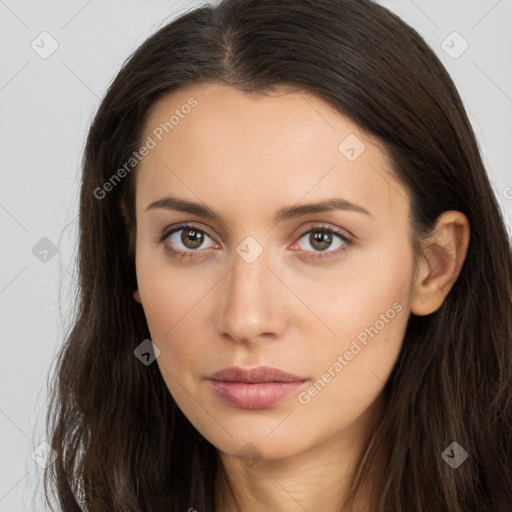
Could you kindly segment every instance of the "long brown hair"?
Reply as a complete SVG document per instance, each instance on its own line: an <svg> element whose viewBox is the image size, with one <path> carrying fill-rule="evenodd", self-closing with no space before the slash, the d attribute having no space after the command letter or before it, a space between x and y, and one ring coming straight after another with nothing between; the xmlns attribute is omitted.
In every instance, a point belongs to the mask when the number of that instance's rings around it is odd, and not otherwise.
<svg viewBox="0 0 512 512"><path fill-rule="evenodd" d="M446 210L463 211L471 225L471 239L461 273L441 307L430 316L410 316L401 353L383 392L385 411L370 438L352 485L354 497L381 446L391 441L394 449L387 454L385 475L375 481L372 512L503 512L512 510L512 389L511 248L505 224L481 159L476 139L456 88L440 61L416 32L388 10L368 0L226 0L191 10L164 26L142 44L127 61L107 91L89 131L85 152L80 196L77 313L55 365L48 416L48 437L58 456L45 475L46 496L52 491L62 512L81 511L214 511L214 480L219 467L216 451L193 427L174 402L155 363L145 367L134 355L134 348L150 336L142 308L131 297L137 287L134 258L134 181L136 166L116 181L111 178L138 151L149 108L163 95L190 84L218 81L245 92L262 93L284 84L317 95L381 142L392 162L396 178L410 193L415 250L421 251L420 241L430 233L439 215ZM468 459L454 470L440 455L454 441L468 452Z"/></svg>

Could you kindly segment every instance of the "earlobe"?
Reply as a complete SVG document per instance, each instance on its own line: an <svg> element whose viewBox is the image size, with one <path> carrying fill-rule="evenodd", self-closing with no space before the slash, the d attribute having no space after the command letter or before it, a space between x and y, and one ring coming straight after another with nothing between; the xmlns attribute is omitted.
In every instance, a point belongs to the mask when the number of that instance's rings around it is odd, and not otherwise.
<svg viewBox="0 0 512 512"><path fill-rule="evenodd" d="M446 211L438 218L434 233L424 244L424 254L417 275L412 296L411 313L421 316L430 314L436 311L442 304L459 275L466 256L469 242L470 230L469 222L463 213L456 211Z"/></svg>
<svg viewBox="0 0 512 512"><path fill-rule="evenodd" d="M140 295L138 289L134 291L133 296L136 301L140 303L141 303L141 300Z"/></svg>

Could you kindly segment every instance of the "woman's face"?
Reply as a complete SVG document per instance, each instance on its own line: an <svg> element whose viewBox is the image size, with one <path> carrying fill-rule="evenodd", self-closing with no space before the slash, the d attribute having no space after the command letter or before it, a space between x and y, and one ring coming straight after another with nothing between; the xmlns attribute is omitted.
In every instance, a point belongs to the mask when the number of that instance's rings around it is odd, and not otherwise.
<svg viewBox="0 0 512 512"><path fill-rule="evenodd" d="M153 108L144 133L145 155L137 171L136 200L136 265L139 294L154 345L161 351L156 361L167 386L181 410L202 435L225 454L271 459L289 457L324 443L356 441L363 432L364 423L399 354L410 309L414 270L408 218L409 206L407 192L391 177L387 156L357 126L316 97L305 93L250 95L219 84L201 84L179 90L160 100ZM236 373L212 382L211 375L231 366L246 369L264 366L292 373L291 382L275 382L281 378L271 373L252 374L256 383L247 383Z"/></svg>

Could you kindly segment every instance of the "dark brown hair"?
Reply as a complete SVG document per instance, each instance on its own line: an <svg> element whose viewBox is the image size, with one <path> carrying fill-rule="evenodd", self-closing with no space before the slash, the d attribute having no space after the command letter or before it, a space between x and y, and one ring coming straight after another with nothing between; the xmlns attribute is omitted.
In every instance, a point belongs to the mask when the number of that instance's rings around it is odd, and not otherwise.
<svg viewBox="0 0 512 512"><path fill-rule="evenodd" d="M215 448L198 433L174 403L156 364L145 366L134 356L134 348L150 336L142 308L131 297L137 287L134 258L134 169L101 198L95 192L138 150L150 107L164 95L190 84L220 82L248 93L264 93L282 85L315 94L380 141L390 157L397 180L408 190L412 207L411 223L417 251L442 212L455 209L467 215L472 230L463 270L440 308L428 316L410 316L400 356L383 390L385 410L369 440L352 487L355 495L380 448L391 441L393 448L386 456L386 473L375 481L372 512L503 512L512 510L512 349L511 288L512 262L510 241L463 104L446 70L418 33L386 9L368 0L225 0L214 6L206 5L181 15L146 40L123 66L104 97L89 132L84 157L80 198L78 271L79 291L76 316L57 360L48 417L48 437L58 456L45 475L46 496L52 488L60 511L184 511L190 508L213 512L214 481L219 465ZM455 470L444 461L440 453L455 440L470 454L467 460Z"/></svg>

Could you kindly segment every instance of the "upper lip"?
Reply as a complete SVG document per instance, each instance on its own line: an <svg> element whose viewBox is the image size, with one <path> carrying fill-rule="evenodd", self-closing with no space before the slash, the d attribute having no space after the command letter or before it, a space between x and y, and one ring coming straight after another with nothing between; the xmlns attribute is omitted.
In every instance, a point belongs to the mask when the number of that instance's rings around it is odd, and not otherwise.
<svg viewBox="0 0 512 512"><path fill-rule="evenodd" d="M270 382L295 382L308 380L306 378L294 375L276 368L265 366L252 367L254 368L230 367L221 370L209 376L209 379L213 380L229 382L257 383Z"/></svg>

